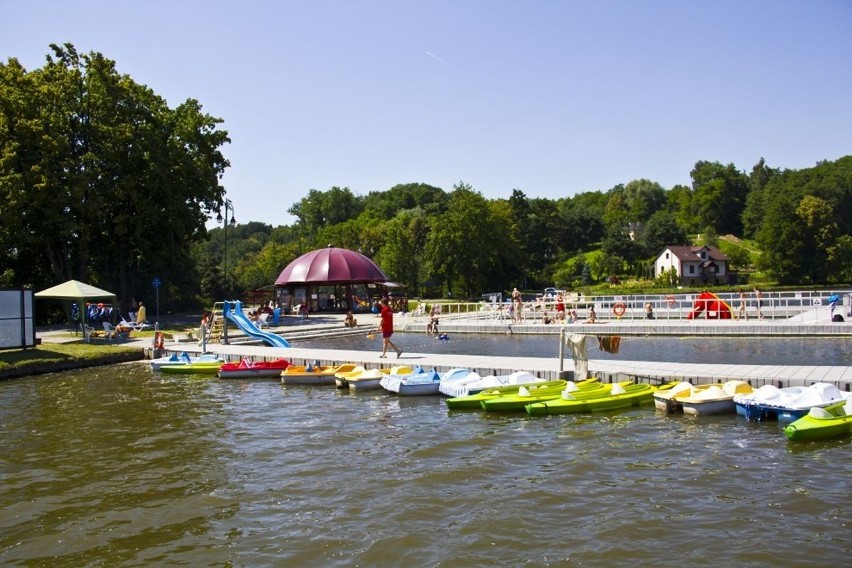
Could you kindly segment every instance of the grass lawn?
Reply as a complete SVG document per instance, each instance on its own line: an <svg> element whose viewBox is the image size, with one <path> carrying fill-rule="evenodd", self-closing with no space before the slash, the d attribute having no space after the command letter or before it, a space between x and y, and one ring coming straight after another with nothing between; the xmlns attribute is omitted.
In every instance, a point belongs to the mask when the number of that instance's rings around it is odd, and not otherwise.
<svg viewBox="0 0 852 568"><path fill-rule="evenodd" d="M0 377L20 376L70 368L92 366L142 358L142 351L138 346L94 345L79 343L66 343L62 344L42 344L30 349L13 349L0 351Z"/></svg>

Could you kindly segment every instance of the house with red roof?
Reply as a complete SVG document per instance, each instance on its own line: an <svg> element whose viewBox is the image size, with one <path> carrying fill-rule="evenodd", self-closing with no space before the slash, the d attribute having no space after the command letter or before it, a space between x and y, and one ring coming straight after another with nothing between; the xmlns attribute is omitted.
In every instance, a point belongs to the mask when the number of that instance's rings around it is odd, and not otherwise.
<svg viewBox="0 0 852 568"><path fill-rule="evenodd" d="M654 273L656 277L665 272L674 269L678 278L678 282L685 285L706 284L724 284L729 282L729 258L716 247L707 245L695 246L668 245L655 260Z"/></svg>

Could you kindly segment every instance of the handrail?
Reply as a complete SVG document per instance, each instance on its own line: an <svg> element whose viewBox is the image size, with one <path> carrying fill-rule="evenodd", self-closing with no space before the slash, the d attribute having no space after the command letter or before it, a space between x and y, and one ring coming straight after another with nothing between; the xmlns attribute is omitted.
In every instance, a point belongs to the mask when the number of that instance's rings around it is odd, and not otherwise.
<svg viewBox="0 0 852 568"><path fill-rule="evenodd" d="M618 294L565 298L566 311L576 310L579 318L583 320L587 318L589 306L594 306L597 320L646 319L645 305L651 303L654 319L673 320L685 319L688 313L692 311L695 301L701 290L672 294ZM841 297L833 309L838 313L848 314L852 303L852 289L825 291L762 291L762 305L760 310L764 319L786 319L804 314L812 314L814 320L822 320L832 311L828 298L834 295ZM441 320L448 321L463 319L500 320L511 322L509 311L510 302L495 303L481 301L441 303ZM541 322L545 312L552 318L556 315L556 300L537 299L532 301L525 301L522 320L528 323ZM728 304L736 318L740 300L739 292L722 292L715 295ZM749 292L746 296L746 313L749 319L757 318L755 292ZM624 303L624 313L618 317L612 308L619 303ZM415 316L412 312L411 317L428 320L428 314Z"/></svg>

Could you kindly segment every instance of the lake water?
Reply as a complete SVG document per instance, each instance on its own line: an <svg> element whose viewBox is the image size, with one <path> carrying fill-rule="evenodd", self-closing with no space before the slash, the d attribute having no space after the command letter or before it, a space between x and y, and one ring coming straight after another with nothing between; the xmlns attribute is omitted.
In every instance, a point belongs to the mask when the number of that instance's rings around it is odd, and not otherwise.
<svg viewBox="0 0 852 568"><path fill-rule="evenodd" d="M441 566L739 566L848 565L850 554L852 447L849 438L806 444L789 444L777 423L749 423L736 416L697 419L658 414L651 405L623 412L541 418L448 411L441 397L402 398L379 391L352 394L329 387L286 387L275 381L229 381L157 375L144 364L123 365L0 382L0 480L0 566L248 566Z"/></svg>

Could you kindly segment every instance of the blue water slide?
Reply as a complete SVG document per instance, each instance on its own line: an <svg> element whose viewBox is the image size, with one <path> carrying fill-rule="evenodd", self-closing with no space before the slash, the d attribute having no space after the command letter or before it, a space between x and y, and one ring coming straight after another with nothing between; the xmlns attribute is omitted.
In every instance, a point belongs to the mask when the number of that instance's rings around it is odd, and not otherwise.
<svg viewBox="0 0 852 568"><path fill-rule="evenodd" d="M281 336L258 329L254 323L243 313L240 301L236 300L233 304L233 310L231 302L224 302L223 311L224 316L230 320L244 333L251 338L261 340L274 347L290 347L289 342Z"/></svg>

